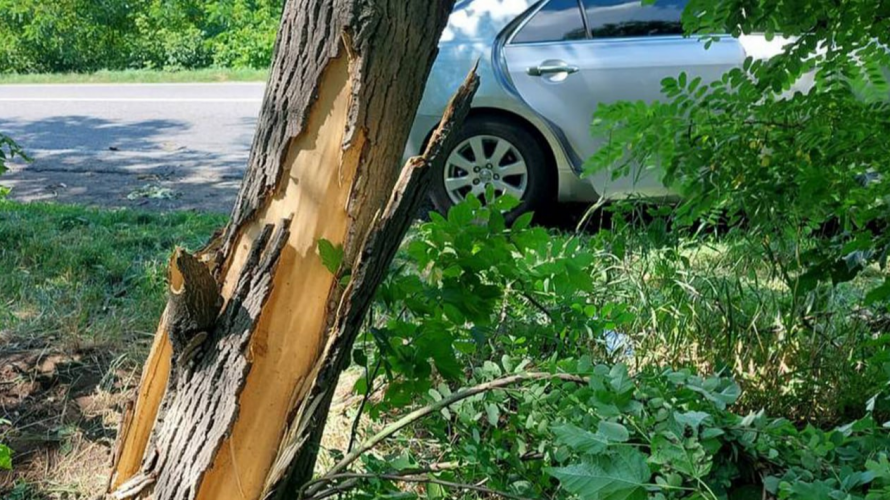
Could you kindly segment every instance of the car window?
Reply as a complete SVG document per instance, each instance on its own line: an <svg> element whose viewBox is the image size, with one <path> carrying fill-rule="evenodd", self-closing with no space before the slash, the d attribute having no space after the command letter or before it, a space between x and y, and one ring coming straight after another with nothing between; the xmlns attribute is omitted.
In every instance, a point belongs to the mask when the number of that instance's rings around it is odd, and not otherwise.
<svg viewBox="0 0 890 500"><path fill-rule="evenodd" d="M587 38L582 11L578 0L551 0L529 20L513 39L514 43L552 42L583 39Z"/></svg>
<svg viewBox="0 0 890 500"><path fill-rule="evenodd" d="M674 35L683 34L681 16L688 0L658 0L652 5L643 5L640 0L584 0L591 36L593 38L630 37L640 37Z"/></svg>

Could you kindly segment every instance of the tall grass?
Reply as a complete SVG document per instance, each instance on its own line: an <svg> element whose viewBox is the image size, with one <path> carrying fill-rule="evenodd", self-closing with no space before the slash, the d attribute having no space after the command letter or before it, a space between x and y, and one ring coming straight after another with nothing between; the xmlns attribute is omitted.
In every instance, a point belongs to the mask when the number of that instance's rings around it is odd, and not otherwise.
<svg viewBox="0 0 890 500"><path fill-rule="evenodd" d="M869 269L852 282L838 285L824 284L805 294L796 291L797 274L787 272L813 241L788 239L781 246L752 240L743 227L713 231L672 230L667 219L630 217L628 222L617 221L613 230L591 236L591 245L600 249L607 264L598 278L603 300L626 302L631 320L621 326L633 345L633 361L637 365L697 366L704 372L718 372L735 377L744 387L744 405L754 411L761 409L797 420L830 424L860 417L866 409L861 404L877 392L888 355L887 314L864 304L865 292L884 279L878 269Z"/></svg>

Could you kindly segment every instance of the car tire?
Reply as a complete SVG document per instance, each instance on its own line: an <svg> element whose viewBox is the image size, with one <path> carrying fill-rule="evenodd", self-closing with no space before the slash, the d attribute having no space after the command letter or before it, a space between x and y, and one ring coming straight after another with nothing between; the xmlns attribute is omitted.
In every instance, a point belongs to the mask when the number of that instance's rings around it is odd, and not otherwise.
<svg viewBox="0 0 890 500"><path fill-rule="evenodd" d="M484 203L484 194L479 196L480 186L491 183L499 195L506 191L520 199L520 205L506 215L511 222L524 213L531 212L541 215L552 206L556 192L556 177L540 140L523 126L498 117L476 117L468 119L456 135L453 148L444 155L446 159L436 172L431 189L431 198L437 211L444 214L464 196L476 194ZM481 161L475 157L480 150L485 158ZM518 191L522 191L522 197L517 196ZM517 165L525 165L524 170Z"/></svg>

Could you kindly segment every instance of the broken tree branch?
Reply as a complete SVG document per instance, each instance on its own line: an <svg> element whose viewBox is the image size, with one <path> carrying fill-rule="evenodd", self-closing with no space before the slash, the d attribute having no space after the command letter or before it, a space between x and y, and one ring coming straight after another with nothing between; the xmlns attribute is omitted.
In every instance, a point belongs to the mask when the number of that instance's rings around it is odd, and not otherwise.
<svg viewBox="0 0 890 500"><path fill-rule="evenodd" d="M305 495L314 496L319 492L321 484L328 482L343 471L365 453L369 451L393 435L419 420L468 398L483 393L531 381L554 379L581 384L588 383L583 377L567 374L557 374L537 372L531 372L503 377L492 381L461 390L441 400L409 413L380 431L367 441L345 456L318 479L307 484L305 490Z"/></svg>

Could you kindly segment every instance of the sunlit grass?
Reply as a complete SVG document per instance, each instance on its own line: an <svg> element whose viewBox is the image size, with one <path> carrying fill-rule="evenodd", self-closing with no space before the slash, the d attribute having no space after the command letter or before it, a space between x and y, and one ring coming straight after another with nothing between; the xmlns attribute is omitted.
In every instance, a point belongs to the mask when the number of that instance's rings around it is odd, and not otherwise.
<svg viewBox="0 0 890 500"><path fill-rule="evenodd" d="M226 82L265 82L268 74L267 70L241 69L210 68L208 69L173 71L155 70L133 70L111 71L104 70L93 73L33 74L0 74L0 85L7 84L90 84L113 83L203 83Z"/></svg>
<svg viewBox="0 0 890 500"><path fill-rule="evenodd" d="M195 250L226 220L222 216L189 212L164 214L127 210L103 210L47 204L21 204L0 200L0 333L12 340L25 341L33 340L64 345L105 344L132 346L134 341L143 340L147 343L154 331L165 300L163 290L165 263L172 249L179 244Z"/></svg>

